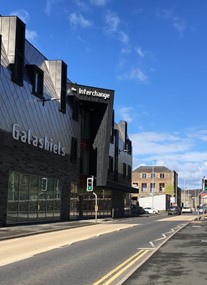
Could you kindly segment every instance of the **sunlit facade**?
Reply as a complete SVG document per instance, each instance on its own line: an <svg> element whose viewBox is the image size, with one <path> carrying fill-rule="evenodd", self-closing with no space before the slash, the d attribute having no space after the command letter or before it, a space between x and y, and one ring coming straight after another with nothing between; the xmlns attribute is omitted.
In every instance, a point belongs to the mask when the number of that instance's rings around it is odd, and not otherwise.
<svg viewBox="0 0 207 285"><path fill-rule="evenodd" d="M123 215L124 198L133 190L131 185L132 147L127 132L127 122L114 123L114 90L74 84L67 78L68 70L67 64L62 60L49 60L29 42L25 38L25 24L17 17L0 17L0 156L0 226L7 224L52 221L64 221L94 217L94 194L86 191L86 178L94 176L94 191L98 197L98 216L111 216L112 209L116 209L117 216Z"/></svg>

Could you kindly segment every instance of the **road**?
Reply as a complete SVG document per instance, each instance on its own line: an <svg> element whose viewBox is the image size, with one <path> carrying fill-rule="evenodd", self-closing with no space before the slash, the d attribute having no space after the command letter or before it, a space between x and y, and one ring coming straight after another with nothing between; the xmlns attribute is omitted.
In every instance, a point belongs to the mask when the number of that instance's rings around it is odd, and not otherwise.
<svg viewBox="0 0 207 285"><path fill-rule="evenodd" d="M185 225L193 217L186 215L173 217L169 217L165 214L160 215L144 216L135 218L127 219L73 229L10 240L0 242L0 285L69 285L86 285L117 284L125 276L140 264L157 249L158 246L166 240L177 230Z"/></svg>

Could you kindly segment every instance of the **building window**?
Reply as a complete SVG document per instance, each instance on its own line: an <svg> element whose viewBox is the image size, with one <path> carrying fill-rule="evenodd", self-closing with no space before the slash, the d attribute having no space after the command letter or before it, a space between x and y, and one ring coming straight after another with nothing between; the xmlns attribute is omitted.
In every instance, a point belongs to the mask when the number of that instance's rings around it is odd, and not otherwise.
<svg viewBox="0 0 207 285"><path fill-rule="evenodd" d="M23 222L30 221L56 220L60 220L61 202L61 183L59 179L38 176L29 174L15 172L11 171L9 175L8 199L7 218L7 223Z"/></svg>
<svg viewBox="0 0 207 285"><path fill-rule="evenodd" d="M123 178L127 177L126 176L126 165L127 164L123 163Z"/></svg>
<svg viewBox="0 0 207 285"><path fill-rule="evenodd" d="M165 177L164 173L160 173L160 178L164 179Z"/></svg>
<svg viewBox="0 0 207 285"><path fill-rule="evenodd" d="M43 98L43 83L44 73L40 68L35 65L27 65L27 69L29 73L30 78L32 85L32 94L40 98Z"/></svg>
<svg viewBox="0 0 207 285"><path fill-rule="evenodd" d="M131 181L132 171L131 165L130 167L128 164L128 180Z"/></svg>
<svg viewBox="0 0 207 285"><path fill-rule="evenodd" d="M132 153L132 144L130 140L128 139L126 139L125 148L126 149L128 154L131 155Z"/></svg>
<svg viewBox="0 0 207 285"><path fill-rule="evenodd" d="M42 70L38 69L40 70L36 70L34 76L33 88L32 93L37 96L40 97L42 97L43 93L43 74L44 74Z"/></svg>
<svg viewBox="0 0 207 285"><path fill-rule="evenodd" d="M73 105L72 106L73 112L72 116L73 120L78 121L79 107L79 103L78 99L74 97L73 100Z"/></svg>
<svg viewBox="0 0 207 285"><path fill-rule="evenodd" d="M77 163L77 145L78 147L77 139L73 137L72 136L71 145L71 162L75 163L76 161Z"/></svg>
<svg viewBox="0 0 207 285"><path fill-rule="evenodd" d="M160 192L164 192L165 184L166 183L160 183L159 186L159 190Z"/></svg>
<svg viewBox="0 0 207 285"><path fill-rule="evenodd" d="M142 193L143 192L147 192L147 183L142 183L141 188Z"/></svg>
<svg viewBox="0 0 207 285"><path fill-rule="evenodd" d="M142 178L144 179L148 178L147 177L146 173L142 173Z"/></svg>
<svg viewBox="0 0 207 285"><path fill-rule="evenodd" d="M81 115L80 114L81 122L81 138L86 140L90 141L90 117L89 112L86 112L88 111L82 109L81 111L80 109Z"/></svg>
<svg viewBox="0 0 207 285"><path fill-rule="evenodd" d="M109 175L111 173L113 173L113 157L111 156L109 156L109 166L108 171Z"/></svg>
<svg viewBox="0 0 207 285"><path fill-rule="evenodd" d="M152 179L155 178L155 173L151 173L151 177Z"/></svg>
<svg viewBox="0 0 207 285"><path fill-rule="evenodd" d="M154 188L156 187L155 183L150 183L150 192L155 192L156 189Z"/></svg>
<svg viewBox="0 0 207 285"><path fill-rule="evenodd" d="M113 112L111 124L111 129L110 142L111 143L113 144L114 142L114 110Z"/></svg>

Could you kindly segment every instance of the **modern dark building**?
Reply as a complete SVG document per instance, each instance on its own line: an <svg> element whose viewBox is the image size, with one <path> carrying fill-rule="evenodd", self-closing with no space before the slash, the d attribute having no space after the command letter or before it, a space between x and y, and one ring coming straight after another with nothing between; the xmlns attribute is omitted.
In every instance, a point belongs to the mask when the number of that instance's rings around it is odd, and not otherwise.
<svg viewBox="0 0 207 285"><path fill-rule="evenodd" d="M49 60L29 42L25 38L25 25L18 17L12 16L10 17L0 17L0 226L8 224L67 220L93 217L95 204L93 192L86 191L86 177L94 177L94 190L98 198L98 216L110 216L113 209L117 216L123 216L124 202L128 195L135 190L131 186L132 152L132 145L127 133L127 122L114 123L114 112L113 108L114 96L114 90L73 84L67 77L68 71L67 64L62 60Z"/></svg>

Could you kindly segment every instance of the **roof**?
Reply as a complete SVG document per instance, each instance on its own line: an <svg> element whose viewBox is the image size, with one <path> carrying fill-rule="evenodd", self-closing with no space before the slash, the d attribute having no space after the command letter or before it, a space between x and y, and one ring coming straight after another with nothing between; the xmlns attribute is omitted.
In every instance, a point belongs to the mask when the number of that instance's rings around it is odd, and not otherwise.
<svg viewBox="0 0 207 285"><path fill-rule="evenodd" d="M173 171L164 166L140 166L133 171L133 172L146 173L150 173L154 172L161 173L171 172Z"/></svg>

